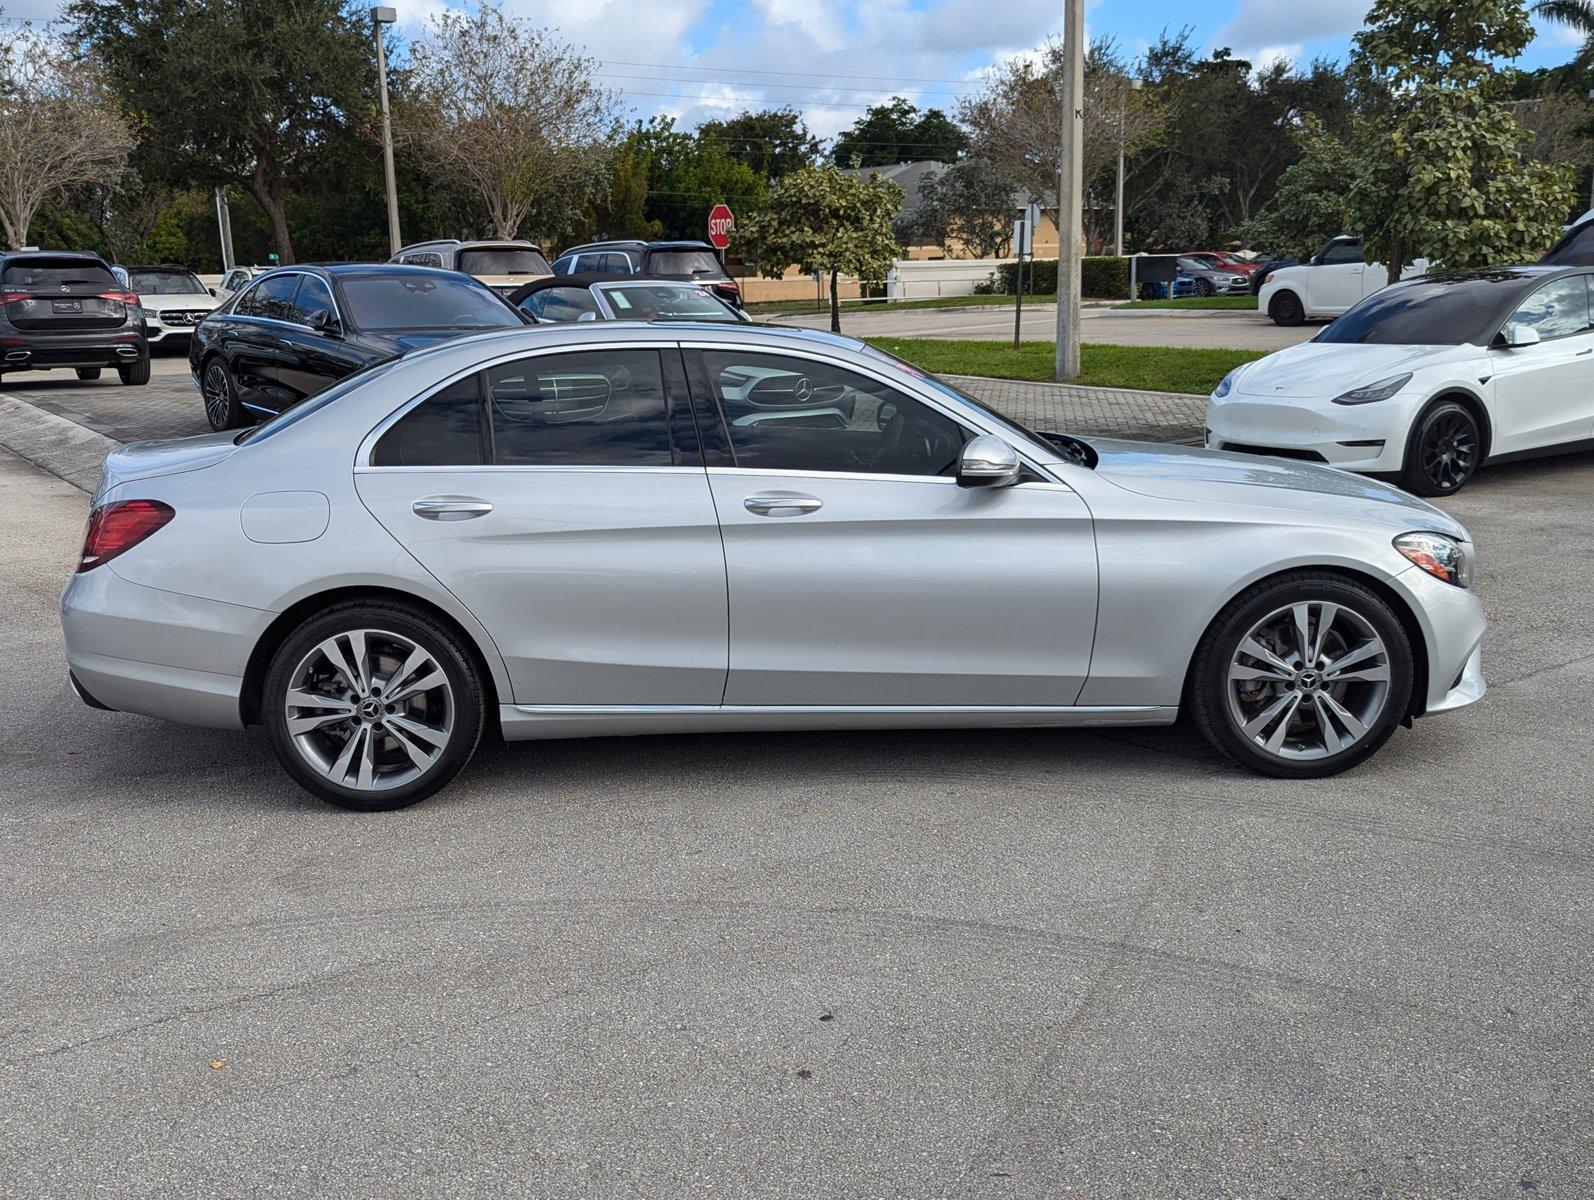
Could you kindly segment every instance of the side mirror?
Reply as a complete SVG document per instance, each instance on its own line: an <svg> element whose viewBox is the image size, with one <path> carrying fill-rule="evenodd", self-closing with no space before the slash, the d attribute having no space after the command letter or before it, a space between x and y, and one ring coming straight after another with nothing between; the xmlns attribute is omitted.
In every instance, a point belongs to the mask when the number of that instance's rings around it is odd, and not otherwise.
<svg viewBox="0 0 1594 1200"><path fill-rule="evenodd" d="M217 296L218 292L216 287L208 287L207 290L209 294L213 297Z"/></svg>
<svg viewBox="0 0 1594 1200"><path fill-rule="evenodd" d="M1517 348L1535 345L1540 343L1541 339L1535 328L1529 325L1520 323L1509 323L1501 330L1501 337L1506 347Z"/></svg>
<svg viewBox="0 0 1594 1200"><path fill-rule="evenodd" d="M1001 438L993 435L982 435L974 438L964 445L958 458L957 483L963 487L1006 487L1019 483L1022 467L1015 449Z"/></svg>
<svg viewBox="0 0 1594 1200"><path fill-rule="evenodd" d="M336 317L329 311L324 311L316 315L311 327L317 332L334 337L341 336L341 327Z"/></svg>

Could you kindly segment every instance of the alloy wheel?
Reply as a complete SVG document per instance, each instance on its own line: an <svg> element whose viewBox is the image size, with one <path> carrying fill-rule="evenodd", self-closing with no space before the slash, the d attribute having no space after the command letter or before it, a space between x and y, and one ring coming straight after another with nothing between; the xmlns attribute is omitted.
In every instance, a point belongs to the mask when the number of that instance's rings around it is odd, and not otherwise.
<svg viewBox="0 0 1594 1200"><path fill-rule="evenodd" d="M1439 414L1424 428L1418 451L1420 469L1437 490L1452 491L1461 486L1471 475L1476 465L1479 446L1478 432L1475 423L1460 411L1447 411Z"/></svg>
<svg viewBox="0 0 1594 1200"><path fill-rule="evenodd" d="M431 654L408 637L383 629L354 629L326 638L305 655L291 674L284 704L288 735L303 760L331 784L361 791L382 791L407 784L433 768L449 745L455 721L455 701L445 670Z"/></svg>
<svg viewBox="0 0 1594 1200"><path fill-rule="evenodd" d="M1325 601L1302 601L1277 609L1258 621L1240 641L1229 662L1226 691L1230 718L1241 733L1265 753L1288 760L1323 759L1350 749L1372 733L1385 714L1390 692L1392 662L1384 641L1366 618L1349 607Z"/></svg>
<svg viewBox="0 0 1594 1200"><path fill-rule="evenodd" d="M203 382L202 391L207 418L214 429L220 430L227 427L230 411L230 399L225 369L219 362L212 362L206 371Z"/></svg>

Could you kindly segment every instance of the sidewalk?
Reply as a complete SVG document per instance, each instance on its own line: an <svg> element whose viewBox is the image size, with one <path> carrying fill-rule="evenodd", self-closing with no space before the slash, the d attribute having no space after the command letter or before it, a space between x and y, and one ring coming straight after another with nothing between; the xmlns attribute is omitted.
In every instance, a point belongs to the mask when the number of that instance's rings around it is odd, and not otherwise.
<svg viewBox="0 0 1594 1200"><path fill-rule="evenodd" d="M1201 444L1207 400L1202 396L993 379L984 377L943 376L949 382L1027 427L1090 436L1108 436L1137 440Z"/></svg>

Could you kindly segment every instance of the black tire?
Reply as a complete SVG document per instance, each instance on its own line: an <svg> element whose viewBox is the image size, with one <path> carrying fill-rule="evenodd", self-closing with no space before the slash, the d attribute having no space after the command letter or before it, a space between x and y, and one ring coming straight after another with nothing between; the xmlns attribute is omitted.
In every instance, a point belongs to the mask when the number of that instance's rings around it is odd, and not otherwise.
<svg viewBox="0 0 1594 1200"><path fill-rule="evenodd" d="M77 378L82 381L94 381L99 379L102 373L102 369L98 367L93 367L89 368L77 368L76 371Z"/></svg>
<svg viewBox="0 0 1594 1200"><path fill-rule="evenodd" d="M1365 761L1384 744L1408 713L1415 680L1412 649L1404 627L1386 603L1366 585L1327 572L1299 571L1261 582L1237 596L1212 621L1197 650L1188 680L1186 701L1196 726L1213 746L1235 762L1261 774L1289 778L1320 778L1340 773ZM1315 692L1327 693L1337 703L1368 705L1355 715L1366 716L1365 731L1340 750L1317 757L1295 757L1287 745L1272 753L1244 731L1237 711L1243 702L1231 699L1230 671L1244 639L1271 615L1302 604L1335 606L1329 637L1355 619L1365 623L1382 640L1388 679L1381 694L1377 683L1324 684L1316 663L1302 665L1320 680L1302 692L1302 684L1253 684L1264 694L1254 702L1264 712L1272 700L1283 700L1298 691L1302 744L1318 737L1326 751L1328 741L1313 730L1323 719ZM1335 739L1342 742L1351 727L1333 721ZM1350 688L1368 689L1353 700ZM1276 722L1259 733L1278 729Z"/></svg>
<svg viewBox="0 0 1594 1200"><path fill-rule="evenodd" d="M1419 496L1445 496L1459 491L1472 477L1483 459L1484 439L1477 417L1468 407L1453 401L1442 401L1425 411L1413 425L1409 438L1399 485Z"/></svg>
<svg viewBox="0 0 1594 1200"><path fill-rule="evenodd" d="M1198 278L1195 283L1195 290L1198 297L1205 298L1211 297L1214 293L1215 289L1211 281L1204 278Z"/></svg>
<svg viewBox="0 0 1594 1200"><path fill-rule="evenodd" d="M488 689L476 656L456 632L427 614L402 603L372 600L342 602L309 620L287 638L275 653L260 696L260 709L278 759L286 773L309 792L334 806L357 811L391 811L418 803L445 787L468 763L481 739L485 722L485 699ZM313 765L288 728L288 690L296 672L317 647L330 638L356 630L373 631L372 645L383 635L397 635L425 651L445 675L452 705L448 740L438 756L419 776L380 790L346 786ZM382 732L379 713L374 731L367 738L400 770L405 762L395 734ZM338 737L335 726L326 737Z"/></svg>
<svg viewBox="0 0 1594 1200"><path fill-rule="evenodd" d="M122 384L127 385L140 386L148 384L151 376L151 367L149 354L147 350L131 364L116 367Z"/></svg>
<svg viewBox="0 0 1594 1200"><path fill-rule="evenodd" d="M213 430L222 431L240 427L245 423L242 407L238 398L236 386L224 361L217 355L206 363L201 381L201 389L208 422Z"/></svg>
<svg viewBox="0 0 1594 1200"><path fill-rule="evenodd" d="M1305 321L1304 308L1300 300L1293 292L1281 291L1274 296L1269 303L1268 315L1275 324L1282 327L1297 327Z"/></svg>

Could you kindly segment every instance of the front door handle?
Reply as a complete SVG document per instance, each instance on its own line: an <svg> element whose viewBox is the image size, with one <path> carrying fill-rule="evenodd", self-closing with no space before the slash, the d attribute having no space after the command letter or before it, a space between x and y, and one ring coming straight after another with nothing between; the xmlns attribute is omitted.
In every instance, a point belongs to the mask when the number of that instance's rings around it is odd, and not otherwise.
<svg viewBox="0 0 1594 1200"><path fill-rule="evenodd" d="M1575 357L1583 357L1594 353L1594 347L1575 352Z"/></svg>
<svg viewBox="0 0 1594 1200"><path fill-rule="evenodd" d="M492 511L492 503L478 498L465 496L435 496L416 500L411 507L416 515L430 520L447 521L467 520L486 515Z"/></svg>
<svg viewBox="0 0 1594 1200"><path fill-rule="evenodd" d="M819 498L802 493L772 492L747 497L743 502L746 509L756 515L774 517L785 517L798 516L816 511L822 507L822 502Z"/></svg>

